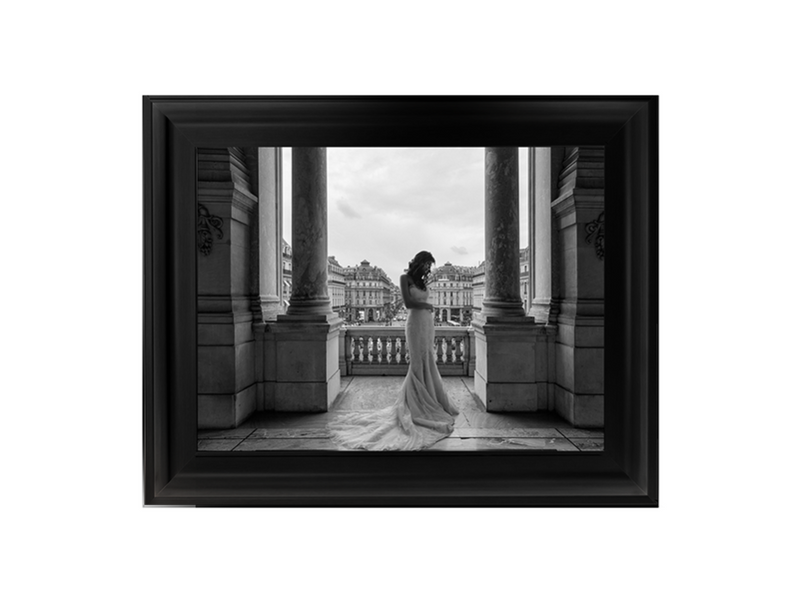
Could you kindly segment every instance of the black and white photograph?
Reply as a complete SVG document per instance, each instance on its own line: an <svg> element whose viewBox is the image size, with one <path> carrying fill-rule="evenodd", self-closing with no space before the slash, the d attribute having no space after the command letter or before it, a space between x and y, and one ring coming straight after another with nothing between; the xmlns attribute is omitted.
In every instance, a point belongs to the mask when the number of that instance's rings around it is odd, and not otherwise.
<svg viewBox="0 0 804 603"><path fill-rule="evenodd" d="M198 451L211 452L292 451L296 450L441 451L517 450L544 453L598 453L604 451L604 383L605 147L582 146L445 148L255 147L198 148L197 157Z"/></svg>

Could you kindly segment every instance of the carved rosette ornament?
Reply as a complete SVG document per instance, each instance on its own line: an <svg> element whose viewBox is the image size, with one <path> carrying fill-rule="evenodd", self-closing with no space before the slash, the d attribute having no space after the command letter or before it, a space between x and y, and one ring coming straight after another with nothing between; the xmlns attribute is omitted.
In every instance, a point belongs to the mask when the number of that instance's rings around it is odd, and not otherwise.
<svg viewBox="0 0 804 603"><path fill-rule="evenodd" d="M604 212L601 212L597 219L586 224L585 229L587 235L585 240L588 244L594 240L597 259L604 260Z"/></svg>
<svg viewBox="0 0 804 603"><path fill-rule="evenodd" d="M223 223L222 219L211 214L203 204L198 204L197 233L197 245L200 252L204 255L209 255L212 249L213 237L213 231L218 239L222 239L223 235L222 228Z"/></svg>

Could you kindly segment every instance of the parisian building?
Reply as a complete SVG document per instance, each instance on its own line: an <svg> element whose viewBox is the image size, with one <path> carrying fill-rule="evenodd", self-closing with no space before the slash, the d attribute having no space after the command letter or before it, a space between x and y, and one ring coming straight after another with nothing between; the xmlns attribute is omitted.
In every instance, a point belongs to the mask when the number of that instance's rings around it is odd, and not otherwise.
<svg viewBox="0 0 804 603"><path fill-rule="evenodd" d="M482 304L485 291L485 261L481 261L478 266L473 269L472 278L473 304L473 319L476 319L480 317L482 309Z"/></svg>
<svg viewBox="0 0 804 603"><path fill-rule="evenodd" d="M367 260L363 260L359 265L345 268L345 299L344 316L346 320L353 322L379 322L389 320L394 316L396 309L394 285L383 269L372 265Z"/></svg>
<svg viewBox="0 0 804 603"><path fill-rule="evenodd" d="M334 256L328 256L328 287L329 295L333 311L338 314L339 317L343 318L345 314L346 296L346 277L347 269L339 264Z"/></svg>
<svg viewBox="0 0 804 603"><path fill-rule="evenodd" d="M282 248L281 252L282 256L282 314L287 307L288 307L292 289L292 248L283 237L282 242Z"/></svg>
<svg viewBox="0 0 804 603"><path fill-rule="evenodd" d="M528 288L530 275L529 274L529 248L520 249L520 294L523 301L523 307L527 315L530 309L531 296L529 294Z"/></svg>
<svg viewBox="0 0 804 603"><path fill-rule="evenodd" d="M430 301L434 307L436 323L458 325L467 325L472 321L473 298L473 277L475 269L471 267L457 266L448 262L433 271L431 283L427 286L431 289Z"/></svg>

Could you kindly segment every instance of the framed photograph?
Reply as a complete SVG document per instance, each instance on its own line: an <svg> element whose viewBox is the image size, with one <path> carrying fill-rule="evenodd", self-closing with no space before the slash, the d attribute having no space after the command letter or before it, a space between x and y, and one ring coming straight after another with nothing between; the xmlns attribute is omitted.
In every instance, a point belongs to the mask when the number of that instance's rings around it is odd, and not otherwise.
<svg viewBox="0 0 804 603"><path fill-rule="evenodd" d="M144 504L214 506L658 506L658 97L144 97Z"/></svg>

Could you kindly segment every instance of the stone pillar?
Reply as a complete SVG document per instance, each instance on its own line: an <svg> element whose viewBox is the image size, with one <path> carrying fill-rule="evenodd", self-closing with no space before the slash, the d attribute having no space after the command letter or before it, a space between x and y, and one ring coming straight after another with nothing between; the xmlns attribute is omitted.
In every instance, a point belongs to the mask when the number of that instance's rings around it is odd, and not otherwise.
<svg viewBox="0 0 804 603"><path fill-rule="evenodd" d="M525 315L520 293L518 166L518 148L487 148L485 156L485 284L481 315L473 325L475 332L475 363L474 380L476 393L488 411L533 411L547 408L548 364L548 342L545 327L536 326L533 318Z"/></svg>
<svg viewBox="0 0 804 603"><path fill-rule="evenodd" d="M258 148L259 179L258 192L258 225L256 241L258 261L258 268L256 272L258 280L258 315L262 322L275 320L282 310L282 219L281 148Z"/></svg>
<svg viewBox="0 0 804 603"><path fill-rule="evenodd" d="M552 294L551 229L552 216L551 203L551 148L530 148L529 153L529 256L530 265L529 282L531 294L530 314L538 324L548 324L550 315Z"/></svg>
<svg viewBox="0 0 804 603"><path fill-rule="evenodd" d="M325 147L293 148L292 159L293 196L292 201L292 240L291 245L293 249L292 290L287 314L299 316L319 316L332 314L328 290L327 217L327 180Z"/></svg>
<svg viewBox="0 0 804 603"><path fill-rule="evenodd" d="M294 148L292 154L293 197L292 202L292 290L286 314L277 316L277 322L268 327L276 336L275 368L276 372L276 391L274 409L278 411L326 411L334 400L340 388L339 349L339 328L343 321L332 311L328 287L326 148Z"/></svg>
<svg viewBox="0 0 804 603"><path fill-rule="evenodd" d="M485 257L486 261L485 292L482 313L484 317L520 317L525 315L520 294L518 159L518 149L514 147L498 147L485 149Z"/></svg>
<svg viewBox="0 0 804 603"><path fill-rule="evenodd" d="M256 177L249 164L249 149L233 148L198 148L197 202L198 206L197 292L198 350L198 428L232 428L243 422L258 406L258 380L255 374L257 347L252 328L252 302L254 294L252 274L255 269L252 242L257 214Z"/></svg>
<svg viewBox="0 0 804 603"><path fill-rule="evenodd" d="M556 345L555 410L572 424L579 427L602 427L604 410L604 232L604 147L574 147L567 150L559 180L559 193L552 205L557 223L558 242L559 290L558 332Z"/></svg>

